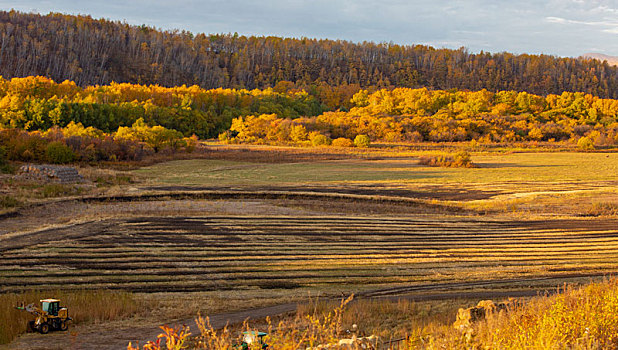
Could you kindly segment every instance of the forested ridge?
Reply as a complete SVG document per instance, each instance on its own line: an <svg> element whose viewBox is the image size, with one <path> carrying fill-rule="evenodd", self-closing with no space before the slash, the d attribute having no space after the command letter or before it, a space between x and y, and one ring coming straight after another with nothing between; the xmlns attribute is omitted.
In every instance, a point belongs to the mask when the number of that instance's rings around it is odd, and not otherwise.
<svg viewBox="0 0 618 350"><path fill-rule="evenodd" d="M515 55L508 53L469 53L465 50L437 49L423 45L406 46L383 43L355 43L338 40L296 39L273 37L248 37L229 34L208 35L177 31L163 31L145 26L132 26L122 22L53 13L42 15L12 11L0 13L0 74L6 78L42 75L58 81L70 80L81 86L124 82L167 86L198 85L204 88L244 88L248 89L272 87L282 81L289 81L308 91L325 86L348 86L365 88L422 87L439 90L453 89L498 91L503 90L524 91L540 95L559 94L564 91L583 92L606 98L618 98L618 68L596 60L557 57L544 55Z"/></svg>

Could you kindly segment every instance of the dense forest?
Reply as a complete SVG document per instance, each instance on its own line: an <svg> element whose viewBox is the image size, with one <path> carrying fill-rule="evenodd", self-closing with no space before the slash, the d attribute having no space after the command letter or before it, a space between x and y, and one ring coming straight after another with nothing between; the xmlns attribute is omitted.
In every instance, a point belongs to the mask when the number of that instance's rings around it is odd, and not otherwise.
<svg viewBox="0 0 618 350"><path fill-rule="evenodd" d="M301 116L314 116L322 113L322 106L316 98L303 91L293 90L278 93L272 89L256 90L216 89L206 90L196 86L187 87L183 86L167 88L154 85L149 86L124 83L113 83L109 85L80 87L70 80L59 83L45 77L29 77L7 80L0 77L0 127L44 131L55 126L64 127L73 122L98 129L108 133L116 131L119 127L130 126L140 119L153 126L159 125L182 132L186 136L196 135L202 138L213 137L229 127L233 118L251 114L266 114L273 113L283 118L297 118Z"/></svg>
<svg viewBox="0 0 618 350"><path fill-rule="evenodd" d="M184 31L163 31L145 26L131 26L122 22L53 13L46 15L12 12L0 12L0 74L6 78L42 75L58 81L70 80L81 86L123 82L166 86L197 85L207 89L226 88L248 89L274 87L278 82L289 81L310 93L324 86L360 88L424 87L437 90L459 89L474 91L484 89L491 91L512 90L544 95L579 91L606 98L618 98L618 68L593 59L560 58L544 55L515 55L507 53L470 53L465 50L436 49L428 46L406 46L383 43L355 43L343 41L270 37L249 37L227 34L212 35L194 34Z"/></svg>
<svg viewBox="0 0 618 350"><path fill-rule="evenodd" d="M152 149L183 147L177 141L194 135L204 138L219 136L220 140L226 142L283 144L307 146L334 145L353 146L359 135L370 142L438 142L473 141L483 143L505 143L521 141L569 141L577 144L581 138L591 146L618 145L618 99L604 99L590 94L566 92L544 96L514 91L481 91L438 90L402 88L357 91L343 106L326 107L326 103L334 103L329 94L315 96L293 87L292 83L280 82L273 88L248 90L240 89L204 89L197 86L166 87L123 83L81 87L70 81L59 83L45 77L0 79L0 129L38 131L43 134L52 129L70 130L69 134L97 138L103 134L137 142L149 142ZM129 132L130 127L140 132ZM89 130L76 132L80 128Z"/></svg>
<svg viewBox="0 0 618 350"><path fill-rule="evenodd" d="M523 141L566 141L586 149L601 146L613 146L618 144L618 99L602 99L589 94L565 92L559 95L540 96L524 92L502 91L496 93L483 90L476 92L398 88L391 90L384 89L371 93L364 89L352 97L353 106L350 111L326 112L318 116L293 119L280 118L272 114L241 116L233 120L230 130L219 137L225 142L312 145L330 145L352 146L360 135L366 136L370 141L389 142L442 142L473 141L477 143L509 143Z"/></svg>

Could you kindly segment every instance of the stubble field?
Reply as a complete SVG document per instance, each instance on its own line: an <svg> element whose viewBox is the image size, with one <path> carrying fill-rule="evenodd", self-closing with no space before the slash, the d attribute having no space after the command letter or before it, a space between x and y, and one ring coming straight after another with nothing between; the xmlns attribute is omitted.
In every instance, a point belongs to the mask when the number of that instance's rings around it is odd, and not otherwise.
<svg viewBox="0 0 618 350"><path fill-rule="evenodd" d="M471 291L484 290L512 290L550 288L562 282L612 274L618 270L618 221L613 219L537 220L515 222L477 218L407 218L316 216L309 217L269 216L199 216L195 217L145 217L122 220L111 219L44 231L28 244L4 252L0 258L0 271L3 279L2 292L15 292L30 289L117 289L134 292L179 292L281 289L305 296L308 291L337 295L341 293L380 295L447 290Z"/></svg>
<svg viewBox="0 0 618 350"><path fill-rule="evenodd" d="M222 312L280 303L306 301L310 296L339 297L353 293L362 298L406 298L414 300L454 300L536 295L566 283L583 283L618 273L618 220L615 213L618 206L618 158L613 154L591 153L517 153L473 155L476 168L434 168L417 165L417 158L399 155L348 159L263 161L228 158L181 160L162 163L119 174L135 178L133 182L115 189L115 194L106 198L78 198L22 210L18 215L2 219L0 237L0 292L109 290L128 291L142 300L157 302L143 305L169 309L155 314L155 325L201 313ZM19 343L22 348L37 348L31 344L51 345L33 334ZM115 335L119 339L134 339L131 327ZM144 335L154 331L144 326ZM80 332L91 333L85 325ZM59 349L69 340L59 341Z"/></svg>

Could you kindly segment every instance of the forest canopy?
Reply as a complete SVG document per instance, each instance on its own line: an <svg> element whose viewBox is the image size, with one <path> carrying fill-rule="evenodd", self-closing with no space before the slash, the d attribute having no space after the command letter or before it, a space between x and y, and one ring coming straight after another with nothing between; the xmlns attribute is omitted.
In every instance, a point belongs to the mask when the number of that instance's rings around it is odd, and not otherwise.
<svg viewBox="0 0 618 350"><path fill-rule="evenodd" d="M254 113L274 113L283 118L296 118L300 116L318 115L322 110L319 102L304 91L276 92L272 89L256 90L216 89L206 90L197 86L165 88L157 85L117 84L81 87L70 81L59 83L44 77L30 77L5 80L0 77L0 126L7 128L18 128L28 130L46 130L54 126L63 127L73 122L96 128L105 132L112 132L123 126L130 126L140 118L150 125L159 125L182 132L186 136L196 135L203 138L211 137L228 128L233 118Z"/></svg>
<svg viewBox="0 0 618 350"><path fill-rule="evenodd" d="M476 91L484 89L495 92L503 90L524 91L539 95L560 94L564 91L581 92L605 98L618 98L618 67L594 59L564 58L545 55L516 55L508 53L471 53L464 49L438 49L423 45L397 45L390 43L353 43L348 41L248 36L233 34L196 34L185 31L163 31L147 26L132 26L123 22L54 13L43 15L12 11L0 13L0 74L6 78L42 75L58 81L71 80L79 86L108 85L113 82L166 86L197 85L203 88L264 89L288 81L308 92L325 87L356 86L361 88L426 87L433 90L455 89Z"/></svg>

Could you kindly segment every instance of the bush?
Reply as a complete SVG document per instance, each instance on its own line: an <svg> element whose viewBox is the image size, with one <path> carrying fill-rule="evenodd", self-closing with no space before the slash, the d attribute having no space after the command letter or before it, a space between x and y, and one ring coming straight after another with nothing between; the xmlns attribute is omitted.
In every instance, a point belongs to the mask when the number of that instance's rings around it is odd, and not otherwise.
<svg viewBox="0 0 618 350"><path fill-rule="evenodd" d="M601 202L599 203L595 203L591 206L586 214L589 216L613 216L618 215L618 203L608 202Z"/></svg>
<svg viewBox="0 0 618 350"><path fill-rule="evenodd" d="M333 140L331 145L335 147L353 147L354 145L353 141L347 138L338 138L334 140Z"/></svg>
<svg viewBox="0 0 618 350"><path fill-rule="evenodd" d="M577 144L578 148L582 150L594 150L594 143L592 139L588 137L582 137L578 140Z"/></svg>
<svg viewBox="0 0 618 350"><path fill-rule="evenodd" d="M76 188L59 184L47 184L41 189L40 196L43 198L49 198L65 196L75 194L80 191Z"/></svg>
<svg viewBox="0 0 618 350"><path fill-rule="evenodd" d="M76 156L72 149L64 144L60 142L50 142L46 148L45 153L47 161L57 164L62 164L69 163L75 160Z"/></svg>
<svg viewBox="0 0 618 350"><path fill-rule="evenodd" d="M7 195L5 196L0 196L0 208L13 208L19 206L21 203L15 198L11 196Z"/></svg>
<svg viewBox="0 0 618 350"><path fill-rule="evenodd" d="M332 140L328 137L322 134L318 133L311 133L310 138L312 146L316 147L321 146L326 146L330 145L331 141Z"/></svg>
<svg viewBox="0 0 618 350"><path fill-rule="evenodd" d="M454 157L453 167L471 167L472 165L471 157L469 153L465 151L460 151L462 152L458 152Z"/></svg>
<svg viewBox="0 0 618 350"><path fill-rule="evenodd" d="M7 163L7 152L5 148L4 147L0 147L0 166L6 165Z"/></svg>
<svg viewBox="0 0 618 350"><path fill-rule="evenodd" d="M423 165L438 167L475 167L471 160L471 157L469 153L465 151L461 151L453 156L446 155L430 156L426 156L420 157L419 162L422 166Z"/></svg>
<svg viewBox="0 0 618 350"><path fill-rule="evenodd" d="M0 173L5 172L9 172L10 168L8 162L7 152L5 148L4 147L0 147Z"/></svg>
<svg viewBox="0 0 618 350"><path fill-rule="evenodd" d="M218 137L219 142L227 144L228 143L230 143L231 139L231 133L229 130L219 134Z"/></svg>
<svg viewBox="0 0 618 350"><path fill-rule="evenodd" d="M368 136L363 134L359 134L361 135L357 135L354 140L354 145L357 147L362 148L366 148L370 146L370 140Z"/></svg>

